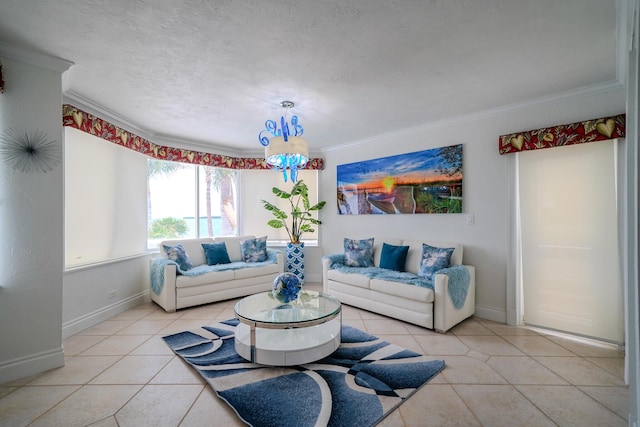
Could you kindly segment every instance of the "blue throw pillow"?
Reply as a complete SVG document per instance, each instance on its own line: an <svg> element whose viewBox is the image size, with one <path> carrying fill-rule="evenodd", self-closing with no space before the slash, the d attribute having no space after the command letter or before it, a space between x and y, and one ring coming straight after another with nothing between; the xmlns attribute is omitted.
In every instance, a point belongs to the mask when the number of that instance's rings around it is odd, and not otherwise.
<svg viewBox="0 0 640 427"><path fill-rule="evenodd" d="M268 260L267 247L267 235L259 238L249 239L241 241L241 246L242 258L244 262L262 262Z"/></svg>
<svg viewBox="0 0 640 427"><path fill-rule="evenodd" d="M216 242L212 244L202 244L205 255L206 260L208 265L227 264L231 262L227 251L226 244L223 242Z"/></svg>
<svg viewBox="0 0 640 427"><path fill-rule="evenodd" d="M406 259L409 248L409 246L397 246L383 243L381 254L380 263L380 268L388 269L401 272L405 272L405 267Z"/></svg>
<svg viewBox="0 0 640 427"><path fill-rule="evenodd" d="M432 280L435 273L439 270L450 267L450 260L455 248L437 248L423 243L423 249L420 267L418 275L424 277L429 280Z"/></svg>
<svg viewBox="0 0 640 427"><path fill-rule="evenodd" d="M373 266L373 252L374 238L358 240L344 238L344 247L345 265L353 267L369 267Z"/></svg>
<svg viewBox="0 0 640 427"><path fill-rule="evenodd" d="M193 266L191 261L182 245L180 244L174 246L162 245L168 258L169 259L177 263L180 269L184 271L190 270Z"/></svg>

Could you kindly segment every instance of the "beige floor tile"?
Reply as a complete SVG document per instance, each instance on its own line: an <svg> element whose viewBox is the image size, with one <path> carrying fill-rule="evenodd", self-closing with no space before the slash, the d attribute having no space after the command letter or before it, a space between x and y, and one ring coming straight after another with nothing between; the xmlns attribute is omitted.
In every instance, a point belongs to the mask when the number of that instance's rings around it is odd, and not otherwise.
<svg viewBox="0 0 640 427"><path fill-rule="evenodd" d="M404 422L399 411L395 410L389 414L375 426L380 427L405 427L410 425Z"/></svg>
<svg viewBox="0 0 640 427"><path fill-rule="evenodd" d="M153 378L173 357L171 356L126 356L121 359L90 382L90 384L145 384Z"/></svg>
<svg viewBox="0 0 640 427"><path fill-rule="evenodd" d="M491 356L488 355L474 350L470 350L466 355L468 357L475 359L479 361L486 362Z"/></svg>
<svg viewBox="0 0 640 427"><path fill-rule="evenodd" d="M38 427L67 426L86 426L105 419L113 415L143 387L139 385L85 385L77 391L39 418L29 426Z"/></svg>
<svg viewBox="0 0 640 427"><path fill-rule="evenodd" d="M19 388L18 386L0 386L0 399L1 399L5 396L11 393Z"/></svg>
<svg viewBox="0 0 640 427"><path fill-rule="evenodd" d="M179 357L175 356L150 382L152 384L205 384L205 381L200 374L197 373L195 369L185 362Z"/></svg>
<svg viewBox="0 0 640 427"><path fill-rule="evenodd" d="M145 316L140 320L175 320L184 316L184 314L189 312L181 311L171 312L167 312L162 309L156 309Z"/></svg>
<svg viewBox="0 0 640 427"><path fill-rule="evenodd" d="M414 335L427 335L438 334L438 333L431 329L425 328L425 327L407 323L406 322L405 327L409 332L410 333Z"/></svg>
<svg viewBox="0 0 640 427"><path fill-rule="evenodd" d="M414 337L423 350L423 354L430 355L465 355L469 350L469 348L461 342L459 338L453 335L433 334L431 335L424 335L414 336Z"/></svg>
<svg viewBox="0 0 640 427"><path fill-rule="evenodd" d="M585 393L621 417L627 420L629 413L629 388L626 386L622 387L604 386L578 386L577 388Z"/></svg>
<svg viewBox="0 0 640 427"><path fill-rule="evenodd" d="M472 319L468 319L453 327L449 332L453 334L458 336L471 335L495 335L495 333L478 322Z"/></svg>
<svg viewBox="0 0 640 427"><path fill-rule="evenodd" d="M77 335L111 335L131 324L134 320L108 320L100 323L92 327L86 329L78 333Z"/></svg>
<svg viewBox="0 0 640 427"><path fill-rule="evenodd" d="M355 308L350 306L342 305L342 316L343 320L348 319L361 319L360 311L359 310Z"/></svg>
<svg viewBox="0 0 640 427"><path fill-rule="evenodd" d="M619 379L624 380L625 362L623 358L616 358L594 357L586 357L585 359L608 371L618 377Z"/></svg>
<svg viewBox="0 0 640 427"><path fill-rule="evenodd" d="M412 335L396 335L374 334L378 337L390 343L394 344L403 348L411 350L417 353L422 354L422 349L416 341Z"/></svg>
<svg viewBox="0 0 640 427"><path fill-rule="evenodd" d="M138 320L117 332L116 335L152 335L158 333L174 321L170 319L158 320L151 320L141 319L143 320Z"/></svg>
<svg viewBox="0 0 640 427"><path fill-rule="evenodd" d="M623 418L601 405L596 403L587 395L573 386L532 386L517 386L518 390L522 393L556 423L561 426L618 426L622 427L629 424Z"/></svg>
<svg viewBox="0 0 640 427"><path fill-rule="evenodd" d="M77 356L69 359L65 362L65 366L48 371L32 381L29 385L71 385L75 384L80 385L86 384L94 378L117 362L123 356Z"/></svg>
<svg viewBox="0 0 640 427"><path fill-rule="evenodd" d="M519 393L510 385L453 385L454 389L468 407L480 421L482 425L494 427L511 427L515 426L522 427L533 427L556 426L549 418Z"/></svg>
<svg viewBox="0 0 640 427"><path fill-rule="evenodd" d="M222 320L226 320L235 318L235 313L233 305L232 306L222 309L218 315L214 317L214 320L220 321Z"/></svg>
<svg viewBox="0 0 640 427"><path fill-rule="evenodd" d="M63 340L63 348L65 357L77 355L81 353L96 344L105 339L108 336L96 335L74 335Z"/></svg>
<svg viewBox="0 0 640 427"><path fill-rule="evenodd" d="M568 383L557 375L538 362L531 358L526 356L491 356L487 363L511 384L546 384L567 385Z"/></svg>
<svg viewBox="0 0 640 427"><path fill-rule="evenodd" d="M526 354L532 356L575 356L576 354L557 344L543 336L517 335L505 336L502 338Z"/></svg>
<svg viewBox="0 0 640 427"><path fill-rule="evenodd" d="M348 325L354 327L363 331L367 329L365 328L364 324L364 321L360 319L343 319L342 324L344 325Z"/></svg>
<svg viewBox="0 0 640 427"><path fill-rule="evenodd" d="M522 352L499 336L458 336L461 342L463 343L471 350L486 354L491 356L495 355L512 356L520 356L524 355Z"/></svg>
<svg viewBox="0 0 640 427"><path fill-rule="evenodd" d="M162 335L154 335L148 340L129 353L131 355L173 355L173 352L162 338Z"/></svg>
<svg viewBox="0 0 640 427"><path fill-rule="evenodd" d="M365 328L367 332L373 335L384 334L409 334L408 330L404 327L405 323L398 320L392 319L364 319Z"/></svg>
<svg viewBox="0 0 640 427"><path fill-rule="evenodd" d="M507 381L501 376L491 367L487 364L477 360L464 356L448 356L444 358L446 365L445 369L441 373L448 382L452 384L507 384Z"/></svg>
<svg viewBox="0 0 640 427"><path fill-rule="evenodd" d="M204 385L146 385L116 414L116 419L120 427L165 426L177 426L180 422L203 389Z"/></svg>
<svg viewBox="0 0 640 427"><path fill-rule="evenodd" d="M119 427L117 422L115 418L115 416L111 416L104 419L94 423L89 426L91 427Z"/></svg>
<svg viewBox="0 0 640 427"><path fill-rule="evenodd" d="M196 329L211 323L215 320L214 319L207 321L200 319L177 319L164 328L158 332L158 335L165 336L185 331L187 330Z"/></svg>
<svg viewBox="0 0 640 427"><path fill-rule="evenodd" d="M128 310L113 317L109 320L139 320L152 313L158 310L158 306L151 303L142 304L135 308Z"/></svg>
<svg viewBox="0 0 640 427"><path fill-rule="evenodd" d="M205 387L184 419L182 425L190 427L210 427L214 424L213 419L216 425L228 427L237 427L246 426L229 406L221 399L217 397L209 387Z"/></svg>
<svg viewBox="0 0 640 427"><path fill-rule="evenodd" d="M33 387L29 386L20 388L5 396L0 401L0 426L25 426L67 397L77 390L79 386L41 386Z"/></svg>
<svg viewBox="0 0 640 427"><path fill-rule="evenodd" d="M363 320L374 319L390 319L389 317L381 315L381 314L371 312L366 310L360 309L360 315Z"/></svg>
<svg viewBox="0 0 640 427"><path fill-rule="evenodd" d="M190 319L198 319L207 322L211 321L221 314L225 307L219 306L215 306L205 305L183 312L180 318L185 320Z"/></svg>
<svg viewBox="0 0 640 427"><path fill-rule="evenodd" d="M80 354L80 356L107 355L125 355L129 353L151 338L151 335L114 335L107 338L95 345Z"/></svg>
<svg viewBox="0 0 640 427"><path fill-rule="evenodd" d="M613 374L580 357L535 357L533 358L551 370L564 379L575 385L586 385L623 386L625 382Z"/></svg>
<svg viewBox="0 0 640 427"><path fill-rule="evenodd" d="M453 427L464 426L468 427L477 426L481 426L479 422L449 384L434 384L431 382L419 390L404 403L398 410L402 416L403 421L407 427L414 426Z"/></svg>

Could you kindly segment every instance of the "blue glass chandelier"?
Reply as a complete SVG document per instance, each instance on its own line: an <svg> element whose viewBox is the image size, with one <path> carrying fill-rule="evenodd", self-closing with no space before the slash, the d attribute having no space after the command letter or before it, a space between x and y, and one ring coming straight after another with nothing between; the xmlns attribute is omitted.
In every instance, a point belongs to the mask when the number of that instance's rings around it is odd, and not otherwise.
<svg viewBox="0 0 640 427"><path fill-rule="evenodd" d="M287 121L287 113L280 118L280 127L275 120L267 120L265 123L265 129L260 132L259 137L259 141L265 148L265 160L267 164L276 170L283 172L284 181L287 182L287 170L289 170L291 181L296 183L297 179L298 170L304 168L309 160L308 144L301 136L303 133L303 127L299 124L297 115L292 116L290 122ZM295 104L291 101L283 101L279 104L284 108L289 109L293 108Z"/></svg>

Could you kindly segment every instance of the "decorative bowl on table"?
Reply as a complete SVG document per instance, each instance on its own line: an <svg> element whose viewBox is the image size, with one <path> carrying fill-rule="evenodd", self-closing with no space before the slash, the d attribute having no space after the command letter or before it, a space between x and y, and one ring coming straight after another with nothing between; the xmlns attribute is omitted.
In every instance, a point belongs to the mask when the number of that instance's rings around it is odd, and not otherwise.
<svg viewBox="0 0 640 427"><path fill-rule="evenodd" d="M292 273L286 272L278 275L273 282L273 286L272 295L279 301L286 304L296 300L302 288L302 285L298 277Z"/></svg>

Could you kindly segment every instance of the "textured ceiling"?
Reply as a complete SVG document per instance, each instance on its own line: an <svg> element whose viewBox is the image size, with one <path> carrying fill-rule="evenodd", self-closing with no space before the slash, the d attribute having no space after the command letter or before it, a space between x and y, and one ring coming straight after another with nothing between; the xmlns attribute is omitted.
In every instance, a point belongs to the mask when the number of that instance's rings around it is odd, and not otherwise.
<svg viewBox="0 0 640 427"><path fill-rule="evenodd" d="M280 100L292 100L313 151L449 118L616 80L616 0L244 0L27 0L0 0L0 40L21 48L52 55L75 63L64 77L65 95L125 119L152 137L173 138L204 146L228 148L242 152L260 151L257 135L267 119L281 116Z"/></svg>

